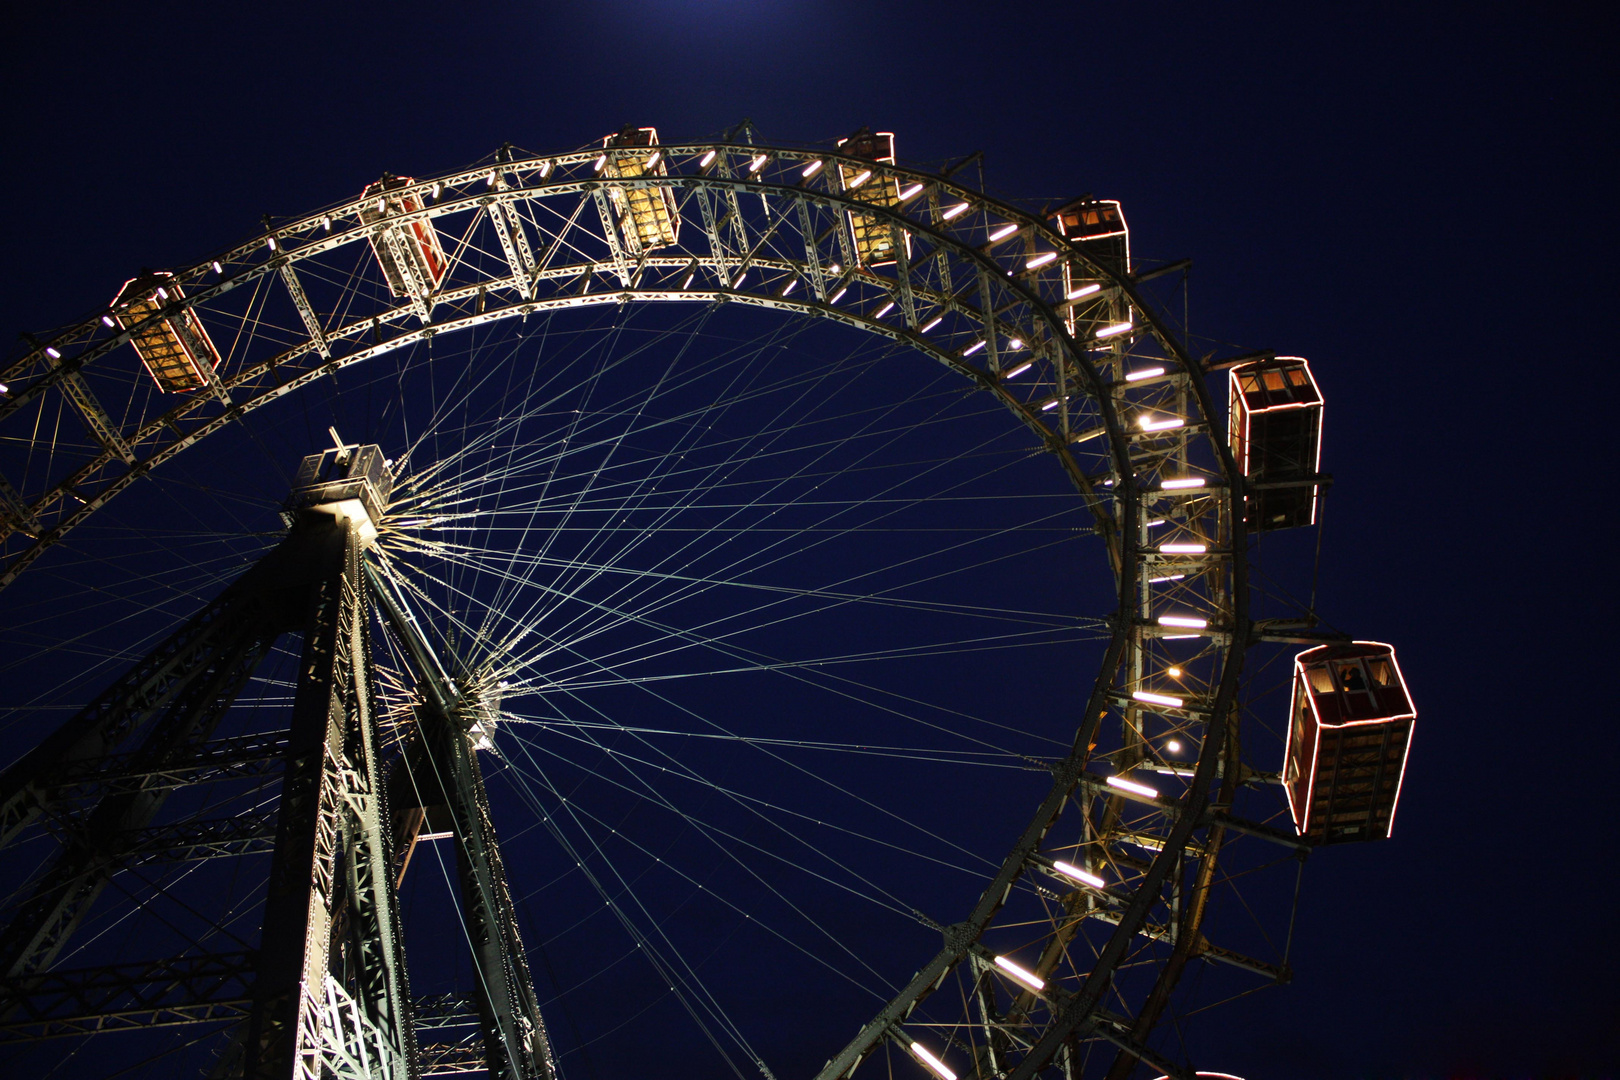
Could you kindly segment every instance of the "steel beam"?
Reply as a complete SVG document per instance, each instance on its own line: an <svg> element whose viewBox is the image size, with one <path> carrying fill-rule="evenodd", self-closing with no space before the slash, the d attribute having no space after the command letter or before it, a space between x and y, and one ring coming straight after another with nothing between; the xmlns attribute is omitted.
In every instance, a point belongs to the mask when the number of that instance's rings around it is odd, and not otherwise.
<svg viewBox="0 0 1620 1080"><path fill-rule="evenodd" d="M463 922L472 944L475 970L475 992L484 1038L484 1052L490 1075L501 1080L555 1080L556 1068L548 1036L542 1020L490 814L481 770L462 715L460 697L403 598L377 574L371 575L372 589L389 627L400 640L427 692L417 714L422 740L418 754L405 757L421 802L424 788L435 798L443 796L452 820L461 882Z"/></svg>
<svg viewBox="0 0 1620 1080"><path fill-rule="evenodd" d="M281 278L291 298L303 324L317 352L324 358L331 358L331 349L324 330L299 280L291 262L283 256L278 267Z"/></svg>

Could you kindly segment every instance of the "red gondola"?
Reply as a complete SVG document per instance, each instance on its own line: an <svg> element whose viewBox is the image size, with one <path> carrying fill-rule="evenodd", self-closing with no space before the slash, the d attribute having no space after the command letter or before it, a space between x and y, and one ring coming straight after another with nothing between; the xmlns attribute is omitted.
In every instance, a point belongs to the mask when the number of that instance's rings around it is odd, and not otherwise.
<svg viewBox="0 0 1620 1080"><path fill-rule="evenodd" d="M1229 429L1234 455L1251 488L1245 500L1245 523L1253 530L1270 530L1315 524L1320 485L1316 481L1319 474L1323 400L1307 362L1300 357L1277 357L1232 368L1229 381L1230 401Z"/></svg>
<svg viewBox="0 0 1620 1080"><path fill-rule="evenodd" d="M1285 756L1284 783L1298 834L1317 844L1386 838L1391 833L1416 714L1392 647L1372 641L1318 646L1296 656L1291 722Z"/></svg>
<svg viewBox="0 0 1620 1080"><path fill-rule="evenodd" d="M384 224L393 217L420 212L424 206L418 194L404 192L416 182L411 178L385 175L383 179L368 186L363 192L360 218L363 224L383 226L372 231L370 243L394 296L427 297L442 281L449 266L433 222L419 217L403 229Z"/></svg>

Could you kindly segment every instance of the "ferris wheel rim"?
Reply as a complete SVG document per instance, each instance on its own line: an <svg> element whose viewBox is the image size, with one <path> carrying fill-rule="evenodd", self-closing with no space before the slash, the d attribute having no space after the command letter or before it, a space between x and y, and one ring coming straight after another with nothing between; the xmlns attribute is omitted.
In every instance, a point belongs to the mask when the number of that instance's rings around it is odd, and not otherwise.
<svg viewBox="0 0 1620 1080"><path fill-rule="evenodd" d="M583 294L566 300L538 301L526 297L491 311L401 331L393 337L308 370L287 381L235 402L223 413L190 432L188 438L132 465L127 474L81 508L49 542L36 542L36 552L52 545L130 484L249 412L351 366L435 337L489 323L556 309L634 303L729 303L777 309L831 320L905 344L968 377L994 396L1039 437L1051 434L1026 402L1015 398L1005 387L964 364L957 353L938 347L914 329L900 329L839 309L829 302L747 292L737 287L684 291L623 289ZM1243 545L1242 484L1224 441L1217 436L1212 402L1200 371L1143 300L1133 282L1103 266L1092 265L1092 272L1111 280L1111 287L1144 318L1145 329L1182 368L1207 423L1202 436L1213 450L1224 490L1233 540L1221 557L1231 578L1232 642L1220 666L1218 686L1206 709L1210 718L1226 714L1235 699L1246 642L1242 640L1247 614L1246 554ZM1118 483L1109 496L1124 510L1117 518L1107 512L1068 444L1041 437L1044 448L1055 455L1087 501L1114 550L1114 571L1123 609L1142 576L1131 543L1115 539L1134 530L1141 512L1141 496L1131 479ZM1085 391L1096 405L1107 430L1102 434L1119 475L1131 478L1129 432L1080 343L1062 332L1063 318L1044 298L1014 279L1011 287L1023 290L1032 310L1051 329L1056 364L1073 363L1076 371L1088 376ZM1202 816L1222 748L1224 724L1208 722L1197 767L1172 836L1153 864L1161 878ZM1123 616L1116 623L1102 670L1098 676L1070 756L1053 766L1059 785L1078 783L1089 751L1088 735L1105 709L1116 680L1111 673L1134 630ZM357 224L307 248L285 249L236 275L194 291L185 301L186 308L200 307L226 291L272 275L316 255L365 237L365 227ZM312 232L336 215L357 214L364 200L359 198L273 228L268 246L263 236L236 246L219 259L202 262L176 275L182 280L198 280L225 261L246 261L262 249L275 253L285 238ZM971 199L1055 246L1063 242L1039 217L942 178L897 167L887 167L883 175L918 183L928 183ZM974 259L990 263L987 253L972 250L895 212L829 193L817 193L815 200L835 213L859 212L881 217ZM836 159L839 155L793 148L703 142L670 147L671 156L684 150L766 153L795 160ZM807 193L778 184L682 177L685 188L739 191L803 199ZM502 201L515 202L529 194L521 192L501 197L471 195L418 212L423 221ZM127 331L91 348L55 370L77 370L130 341ZM419 182L413 190L425 192L437 183L477 182L492 170L483 165ZM605 181L576 179L545 188L547 194L579 193L582 199L609 186ZM330 346L312 333L308 340L267 361L269 368ZM596 150L529 159L577 166L596 156ZM46 342L7 368L9 375L39 362L54 345ZM403 324L412 314L412 305L403 302L384 319L374 316L370 326ZM184 403L149 422L148 429L170 424L194 403ZM1018 864L1020 874L1030 851L1021 838L1003 868ZM227 395L249 380L246 369L221 383ZM978 907L964 926L978 923L978 932L994 913L993 904L978 918ZM1110 941L1122 950L1132 935L1123 924ZM766 271L789 272L793 270L762 258L752 265ZM10 583L27 563L6 568L0 587ZM576 275L584 264L567 264L559 269L559 277ZM54 382L43 379L26 389L43 394ZM98 312L74 328L81 333L102 317ZM1025 835L1044 832L1039 812ZM824 1076L846 1075L853 1065L835 1070L830 1062ZM5 403L9 411L21 407L26 398ZM659 186L652 181L631 182L624 186ZM1137 894L1149 905L1149 888ZM116 452L108 446L105 460L110 463ZM57 342L73 335L70 331L51 340ZM523 162L498 163L518 168Z"/></svg>

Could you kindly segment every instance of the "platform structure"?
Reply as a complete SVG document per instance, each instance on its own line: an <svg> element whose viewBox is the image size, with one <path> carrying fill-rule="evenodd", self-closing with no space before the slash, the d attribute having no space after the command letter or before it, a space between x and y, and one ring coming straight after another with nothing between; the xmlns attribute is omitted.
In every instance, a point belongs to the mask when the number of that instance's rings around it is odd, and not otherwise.
<svg viewBox="0 0 1620 1080"><path fill-rule="evenodd" d="M0 935L0 1038L17 1041L190 1024L230 1025L234 1033L214 1075L260 1078L399 1080L482 1071L505 1080L551 1080L555 1073L494 831L477 750L489 747L490 695L474 674L452 677L398 590L367 557L389 496L392 474L378 446L341 445L304 460L287 514L287 537L91 703L0 776L0 847L44 831L57 841L49 865ZM152 863L265 856L262 930L253 949L190 948L139 962L80 968L55 964L96 901L129 903L131 887L113 876ZM397 894L412 850L428 824L454 844L462 915L475 976L468 998L411 998ZM298 682L284 728L252 737L221 735L222 721L271 649L286 634L302 638ZM371 648L373 617L384 625L415 677L414 716L383 737ZM273 784L279 771L280 798L274 815L176 818L175 807L204 786ZM482 1038L440 1045L418 1038L431 1030L476 1024Z"/></svg>

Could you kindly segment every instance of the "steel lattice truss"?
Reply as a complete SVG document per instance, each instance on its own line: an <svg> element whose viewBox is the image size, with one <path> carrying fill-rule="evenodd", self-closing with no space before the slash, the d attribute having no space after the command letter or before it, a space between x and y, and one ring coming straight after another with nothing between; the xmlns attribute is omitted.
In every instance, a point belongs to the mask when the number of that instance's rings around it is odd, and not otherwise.
<svg viewBox="0 0 1620 1080"><path fill-rule="evenodd" d="M129 328L100 313L43 341L4 369L0 425L17 432L62 407L83 419L83 438L59 440L0 482L3 586L129 484L248 411L347 367L434 336L553 309L624 303L734 303L825 317L917 348L1001 402L1060 464L1092 512L1119 590L1111 640L1068 755L1051 764L1052 784L974 907L942 930L943 943L904 990L830 1060L817 1080L845 1077L886 1042L960 1074L1014 1079L1099 1069L1121 1077L1139 1061L1181 1076L1186 1067L1148 1050L1148 1036L1190 961L1218 962L1252 972L1257 983L1286 978L1282 958L1252 958L1224 948L1204 918L1222 852L1239 836L1288 858L1304 848L1291 836L1237 817L1233 805L1254 775L1240 763L1239 682L1245 649L1252 643L1241 487L1201 367L1162 324L1134 278L1099 264L1037 217L949 178L812 149L709 142L659 147L656 168L595 148L550 157L503 153L476 168L391 189L392 214L372 195L271 227L261 236L175 275L185 297ZM84 987L122 988L118 1003L31 973L7 993L57 1001L5 1030L83 1030L93 1013L171 1023L217 1017L240 1001L238 970L162 974L164 987L198 987L181 1006L131 990L151 972L85 974ZM190 395L161 394L125 347L134 333L183 307L195 313L223 354L205 389ZM160 784L257 768L263 752L221 743L183 762L107 765L96 782ZM233 827L143 838L125 858L189 858L266 843L270 825L239 820ZM423 222L442 240L447 268L435 283L409 252ZM1171 733L1200 749L1191 768L1157 758L1153 740ZM864 266L856 241L887 229L895 261ZM647 230L654 199L673 209L661 235ZM15 800L5 805L7 837L22 824ZM1153 786L1112 782L1132 772L1158 778ZM163 669L137 676L158 691Z"/></svg>

